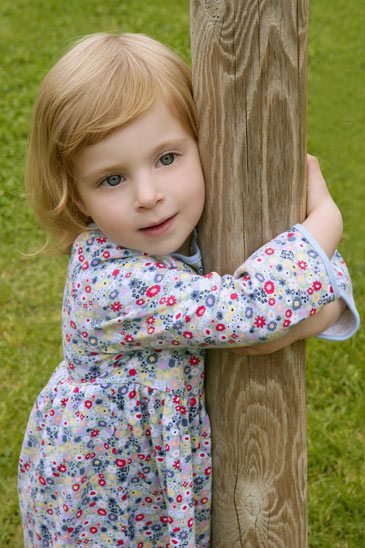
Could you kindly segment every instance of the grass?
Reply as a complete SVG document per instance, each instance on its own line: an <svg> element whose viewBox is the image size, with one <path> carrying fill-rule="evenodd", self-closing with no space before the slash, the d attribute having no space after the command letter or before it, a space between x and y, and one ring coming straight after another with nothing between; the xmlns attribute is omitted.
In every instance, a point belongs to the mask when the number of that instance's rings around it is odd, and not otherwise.
<svg viewBox="0 0 365 548"><path fill-rule="evenodd" d="M185 59L189 59L189 21L187 0L144 2L137 0L118 2L111 0L76 0L66 3L59 0L2 0L0 8L1 33L0 38L1 63L0 68L0 210L2 231L0 264L1 350L0 449L0 546L22 546L16 487L17 460L28 415L35 398L61 357L60 336L60 309L66 263L65 259L23 257L41 238L41 234L25 204L22 179L24 153L31 108L39 81L66 46L82 35L103 30L148 33L178 50ZM361 152L364 142L363 123L364 58L360 4L357 0L312 0L310 16L308 130L308 150L319 157L331 190L343 213L345 232L341 249L351 269L360 314L364 312L365 282L363 276L365 230L363 220L365 190L363 182L364 158ZM308 373L309 505L310 547L360 547L365 535L364 436L364 334L360 333L355 338L340 344L315 340L308 343Z"/></svg>

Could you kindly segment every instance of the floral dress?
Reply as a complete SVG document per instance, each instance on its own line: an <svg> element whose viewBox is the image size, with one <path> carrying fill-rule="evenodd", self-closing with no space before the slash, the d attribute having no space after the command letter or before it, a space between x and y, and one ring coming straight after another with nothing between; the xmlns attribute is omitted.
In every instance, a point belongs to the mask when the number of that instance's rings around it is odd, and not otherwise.
<svg viewBox="0 0 365 548"><path fill-rule="evenodd" d="M351 294L351 281L345 264L337 251L331 262L301 225L297 225L257 250L232 276L220 276L214 272L203 275L199 249L195 240L189 257L176 254L161 257L151 256L116 245L95 227L79 236L73 245L63 301L63 334L64 358L35 402L26 432L19 463L19 492L26 548L77 546L154 548L159 547L209 547L210 533L211 475L211 434L204 399L204 354L206 348L249 345L275 337L340 296L346 300L350 313L332 338L347 338L357 329L358 318Z"/></svg>

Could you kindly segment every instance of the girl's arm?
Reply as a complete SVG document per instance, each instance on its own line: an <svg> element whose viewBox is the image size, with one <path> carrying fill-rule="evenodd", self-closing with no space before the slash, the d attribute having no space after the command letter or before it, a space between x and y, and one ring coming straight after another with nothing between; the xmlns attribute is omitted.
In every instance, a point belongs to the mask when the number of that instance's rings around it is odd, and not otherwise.
<svg viewBox="0 0 365 548"><path fill-rule="evenodd" d="M307 154L307 218L303 221L302 225L329 258L332 257L341 239L343 232L343 223L341 213L329 192L324 178L321 172L319 163L316 157Z"/></svg>
<svg viewBox="0 0 365 548"><path fill-rule="evenodd" d="M269 354L277 351L289 345L298 340L317 336L321 338L336 340L343 340L353 335L359 326L360 320L353 300L351 279L345 263L338 251L334 251L342 234L343 227L341 214L328 191L326 183L322 175L317 159L313 156L308 155L307 162L308 182L307 205L307 218L298 228L312 244L319 254L322 254L324 262L328 261L326 257L332 257L331 266L341 298L337 301L326 305L316 314L293 327L288 333L274 341L242 348L237 348L232 351L238 354Z"/></svg>
<svg viewBox="0 0 365 548"><path fill-rule="evenodd" d="M80 344L94 343L93 352L106 354L139 348L230 347L257 344L287 333L291 327L301 322L340 296L330 261L316 250L311 243L297 228L293 227L263 246L247 259L240 269L242 274L239 278L229 275L221 276L214 272L201 276L175 257L152 257L118 247L97 231L81 236L75 244L70 267L70 279L65 299L64 336L74 339L81 333Z"/></svg>
<svg viewBox="0 0 365 548"><path fill-rule="evenodd" d="M266 343L244 347L231 349L231 352L242 355L257 355L270 354L280 350L299 340L311 338L316 336L324 332L339 320L346 307L346 303L341 299L326 305L314 316L294 326L287 334Z"/></svg>

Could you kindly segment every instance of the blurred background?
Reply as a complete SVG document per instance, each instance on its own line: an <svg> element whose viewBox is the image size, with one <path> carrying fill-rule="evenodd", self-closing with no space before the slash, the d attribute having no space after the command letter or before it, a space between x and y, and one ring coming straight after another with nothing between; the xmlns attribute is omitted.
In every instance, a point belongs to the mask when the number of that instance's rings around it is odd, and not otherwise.
<svg viewBox="0 0 365 548"><path fill-rule="evenodd" d="M29 413L36 397L61 358L61 304L67 258L34 257L24 256L42 242L42 234L26 205L23 186L23 164L31 111L39 82L59 56L80 36L100 31L141 32L151 35L170 46L189 62L189 4L187 0L163 1L119 0L0 0L0 217L1 221L0 288L0 388L0 546L22 547L22 537L19 516L16 481L18 456ZM318 157L330 190L343 213L345 232L340 248L352 275L355 297L360 314L364 318L365 167L364 144L364 23L365 7L357 0L311 0L310 5L308 95L308 151ZM362 547L365 538L364 407L364 331L350 340L342 343L312 340L307 343L308 458L309 504L309 544L313 547Z"/></svg>

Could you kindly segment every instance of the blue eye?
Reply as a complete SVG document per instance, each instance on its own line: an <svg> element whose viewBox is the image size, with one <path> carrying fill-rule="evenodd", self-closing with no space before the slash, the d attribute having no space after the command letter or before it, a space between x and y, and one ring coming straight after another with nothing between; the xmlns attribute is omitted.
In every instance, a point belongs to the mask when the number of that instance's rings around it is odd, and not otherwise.
<svg viewBox="0 0 365 548"><path fill-rule="evenodd" d="M115 187L119 185L122 181L123 177L120 175L116 174L112 174L105 178L101 183L104 186Z"/></svg>
<svg viewBox="0 0 365 548"><path fill-rule="evenodd" d="M176 155L175 153L168 153L161 156L159 160L162 165L166 166L170 165L174 162Z"/></svg>

